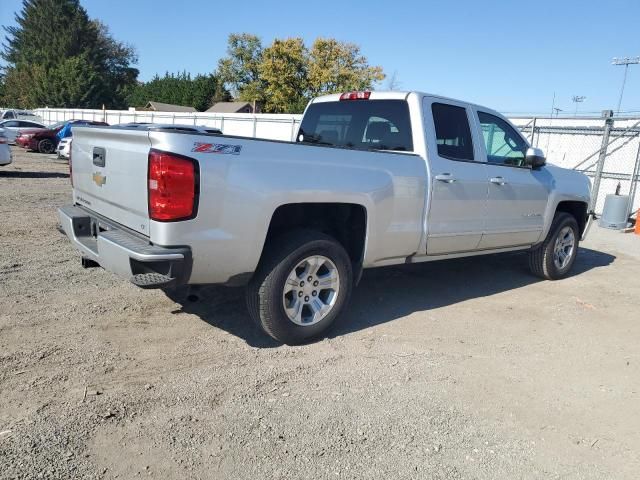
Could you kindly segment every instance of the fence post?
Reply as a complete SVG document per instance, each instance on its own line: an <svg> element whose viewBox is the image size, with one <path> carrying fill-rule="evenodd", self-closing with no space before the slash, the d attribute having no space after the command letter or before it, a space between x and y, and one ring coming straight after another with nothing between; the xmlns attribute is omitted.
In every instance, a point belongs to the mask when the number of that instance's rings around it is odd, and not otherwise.
<svg viewBox="0 0 640 480"><path fill-rule="evenodd" d="M254 113L253 122L253 138L256 138L257 128L257 117Z"/></svg>
<svg viewBox="0 0 640 480"><path fill-rule="evenodd" d="M295 136L295 117L292 117L291 120L291 136L290 134L291 141L295 141L294 134Z"/></svg>
<svg viewBox="0 0 640 480"><path fill-rule="evenodd" d="M603 116L605 119L605 125L602 142L600 150L593 183L591 201L589 208L589 212L594 212L596 207L600 185L605 161L606 161L607 151L611 129L612 129L614 121L612 117L613 115L613 111L603 111Z"/></svg>
<svg viewBox="0 0 640 480"><path fill-rule="evenodd" d="M640 174L640 138L633 172L631 177L630 184L628 203L627 212L627 219L629 218L632 212L638 180L639 182L640 180L638 177ZM640 219L636 219L636 222L640 221Z"/></svg>
<svg viewBox="0 0 640 480"><path fill-rule="evenodd" d="M535 131L536 127L537 117L534 117L532 123L532 129L530 141L530 143L533 147L533 143L535 135Z"/></svg>
<svg viewBox="0 0 640 480"><path fill-rule="evenodd" d="M224 134L224 118L225 120L224 114L223 116L221 116L220 125L220 129Z"/></svg>

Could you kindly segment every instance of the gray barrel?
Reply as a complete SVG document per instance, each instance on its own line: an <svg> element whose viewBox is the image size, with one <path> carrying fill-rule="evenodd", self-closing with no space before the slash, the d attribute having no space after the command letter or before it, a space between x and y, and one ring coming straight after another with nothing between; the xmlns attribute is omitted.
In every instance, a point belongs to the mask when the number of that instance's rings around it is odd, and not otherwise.
<svg viewBox="0 0 640 480"><path fill-rule="evenodd" d="M620 195L608 194L605 199L603 211L601 218L599 222L600 227L615 229L621 229L627 227L627 209L629 198L627 195Z"/></svg>

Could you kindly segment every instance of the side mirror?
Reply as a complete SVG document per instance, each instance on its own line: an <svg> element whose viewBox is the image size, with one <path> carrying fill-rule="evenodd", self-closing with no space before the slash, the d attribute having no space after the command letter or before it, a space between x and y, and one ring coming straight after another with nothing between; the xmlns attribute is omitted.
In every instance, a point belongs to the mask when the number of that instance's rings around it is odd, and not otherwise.
<svg viewBox="0 0 640 480"><path fill-rule="evenodd" d="M546 164L546 159L542 150L538 148L531 147L527 149L525 160L525 165L531 166L532 169L536 169L541 167Z"/></svg>

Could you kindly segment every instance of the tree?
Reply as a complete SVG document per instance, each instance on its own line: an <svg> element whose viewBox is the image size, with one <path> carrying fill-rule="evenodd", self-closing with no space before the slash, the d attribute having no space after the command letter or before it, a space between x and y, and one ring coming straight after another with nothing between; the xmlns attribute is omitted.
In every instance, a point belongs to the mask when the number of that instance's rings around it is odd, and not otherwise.
<svg viewBox="0 0 640 480"><path fill-rule="evenodd" d="M263 48L260 39L256 36L244 33L230 35L227 52L228 56L218 62L218 75L236 98L246 101L257 101L262 103L264 112L285 112L294 113L301 112L310 98L318 95L343 91L372 89L374 85L386 78L380 66L370 66L367 59L356 44L340 42L334 39L318 38L309 51L301 38L283 39L275 39L269 47Z"/></svg>
<svg viewBox="0 0 640 480"><path fill-rule="evenodd" d="M291 112L296 113L302 111L307 103L308 81L307 73L308 63L308 53L301 38L291 38L284 40L275 39L271 46L264 50L259 68L260 79L266 84L264 91L265 95L264 106L265 111L278 113Z"/></svg>
<svg viewBox="0 0 640 480"><path fill-rule="evenodd" d="M138 62L133 48L113 39L104 25L89 18L85 9L81 7L78 0L24 0L22 9L16 16L16 26L4 27L7 36L2 57L7 64L3 103L19 107L56 106L90 107L98 108L105 104L115 107L123 106L125 90L134 83L139 71L130 65Z"/></svg>
<svg viewBox="0 0 640 480"><path fill-rule="evenodd" d="M262 60L263 50L260 38L254 35L243 33L229 35L227 51L227 57L219 60L217 74L231 92L235 98L252 102L264 100L264 90L265 86L259 71Z"/></svg>
<svg viewBox="0 0 640 480"><path fill-rule="evenodd" d="M191 106L201 111L206 110L215 102L231 100L231 96L218 77L212 74L206 75L198 75L193 78L186 72L175 74L166 72L163 77L155 75L153 79L146 83L141 83L131 90L127 98L128 105L141 107L146 105L148 101L155 101L186 106Z"/></svg>
<svg viewBox="0 0 640 480"><path fill-rule="evenodd" d="M364 90L371 89L375 83L382 81L385 77L381 67L377 66L369 66L366 58L362 55L358 46L354 44L341 42L334 39L317 38L312 47L309 56L309 87L311 96L354 90Z"/></svg>

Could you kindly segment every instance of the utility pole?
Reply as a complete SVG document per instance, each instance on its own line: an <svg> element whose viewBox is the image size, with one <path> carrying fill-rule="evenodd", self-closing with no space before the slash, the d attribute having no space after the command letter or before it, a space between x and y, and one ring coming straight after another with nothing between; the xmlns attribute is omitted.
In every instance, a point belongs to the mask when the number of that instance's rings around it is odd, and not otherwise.
<svg viewBox="0 0 640 480"><path fill-rule="evenodd" d="M575 103L575 107L574 116L577 116L578 103L580 103L584 101L587 97L585 96L579 96L575 95L572 97L572 101Z"/></svg>
<svg viewBox="0 0 640 480"><path fill-rule="evenodd" d="M635 57L613 58L612 65L624 66L624 75L617 107L617 114L620 114L621 104L622 100L625 86L629 64L630 65L640 64L640 57Z"/></svg>

